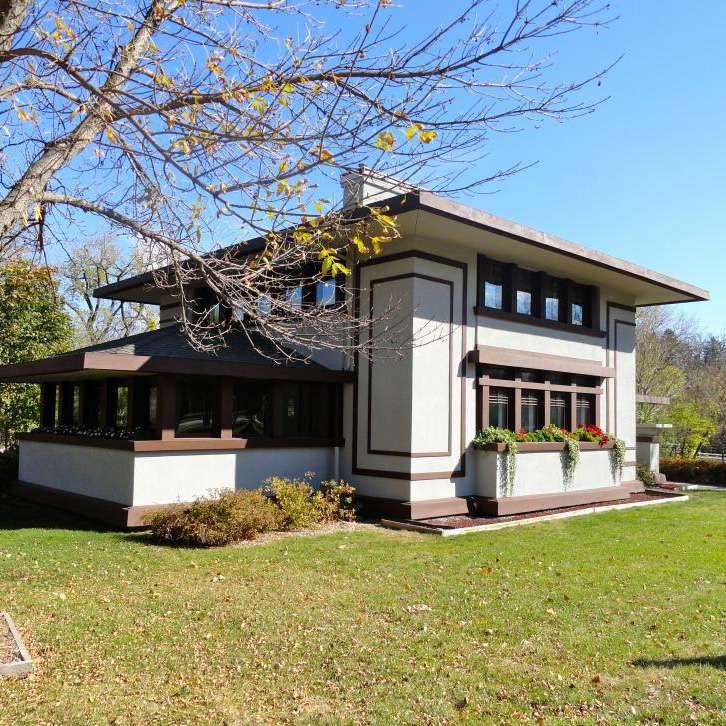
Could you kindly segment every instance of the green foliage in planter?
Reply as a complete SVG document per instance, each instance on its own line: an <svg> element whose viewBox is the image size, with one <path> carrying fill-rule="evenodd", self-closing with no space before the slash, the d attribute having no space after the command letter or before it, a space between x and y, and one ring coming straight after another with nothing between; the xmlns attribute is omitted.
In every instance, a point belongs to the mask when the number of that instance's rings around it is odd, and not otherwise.
<svg viewBox="0 0 726 726"><path fill-rule="evenodd" d="M507 429L502 429L490 426L478 432L472 442L473 448L486 448L487 444L502 443L506 444L506 449L507 455L506 460L505 481L506 495L511 496L513 491L516 474L518 449L515 434Z"/></svg>
<svg viewBox="0 0 726 726"><path fill-rule="evenodd" d="M660 461L660 471L670 481L726 487L726 462L699 458L695 459L684 457L662 457Z"/></svg>
<svg viewBox="0 0 726 726"><path fill-rule="evenodd" d="M277 528L280 518L279 511L275 504L259 490L242 490L238 491L223 491L213 498L200 499L188 505L180 505L151 514L145 520L151 531L151 538L159 542L178 545L204 547L220 546L244 540L253 539L257 534Z"/></svg>
<svg viewBox="0 0 726 726"><path fill-rule="evenodd" d="M614 438L609 439L613 445L611 452L611 464L613 472L613 478L617 480L617 478L622 476L626 453L626 444L622 439Z"/></svg>
<svg viewBox="0 0 726 726"><path fill-rule="evenodd" d="M578 441L567 435L564 440L564 447L562 451L561 457L563 473L563 483L566 490L571 483L574 477L574 473L580 459L580 450Z"/></svg>

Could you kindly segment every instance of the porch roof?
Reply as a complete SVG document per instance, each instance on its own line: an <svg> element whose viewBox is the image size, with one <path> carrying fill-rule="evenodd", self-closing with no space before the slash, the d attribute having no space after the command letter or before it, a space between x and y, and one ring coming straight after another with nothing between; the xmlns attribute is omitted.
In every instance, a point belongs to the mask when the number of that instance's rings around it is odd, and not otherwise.
<svg viewBox="0 0 726 726"><path fill-rule="evenodd" d="M99 377L162 374L225 376L244 378L343 382L352 380L352 373L330 369L315 362L282 360L270 343L261 336L251 336L252 341L242 332L231 332L227 338L227 345L215 354L205 353L193 349L181 331L175 325L164 328L86 347L44 359L0 366L0 382L38 382Z"/></svg>

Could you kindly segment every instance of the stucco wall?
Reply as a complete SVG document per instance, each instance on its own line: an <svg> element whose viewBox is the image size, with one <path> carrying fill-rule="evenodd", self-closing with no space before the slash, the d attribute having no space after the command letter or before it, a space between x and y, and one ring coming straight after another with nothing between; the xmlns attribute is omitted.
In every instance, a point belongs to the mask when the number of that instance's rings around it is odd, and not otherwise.
<svg viewBox="0 0 726 726"><path fill-rule="evenodd" d="M362 310L368 310L371 283L377 279L416 274L405 293L400 291L401 300L424 292L429 303L411 306L412 329L420 329L428 318L440 322L444 304L445 285L426 282L426 276L450 281L453 287L452 368L449 391L448 363L439 344L414 348L404 360L411 361L410 404L405 364L399 369L384 361L373 363L373 390L381 386L368 411L368 366L363 360L359 368L356 405L354 391L347 392L345 401L346 441L343 475L358 485L360 493L413 501L476 494L478 483L473 452L468 447L476 428L476 391L475 368L461 353L462 336L466 352L482 344L533 353L533 369L539 353L564 356L600 363L617 369L617 378L604 384L598 425L626 441L628 462L635 461L635 368L633 300L619 291L600 286L599 324L606 335L598 338L575 331L553 330L519 321L507 321L475 314L477 288L477 252L487 253L486 245L468 246L453 240L447 244L429 239L421 229L390 246L374 265L361 268L358 282ZM410 438L413 456L378 455L368 450L368 426L374 452L380 441L400 442ZM451 455L428 457L417 455L430 450L433 443L442 442L442 422L451 434ZM563 256L561 269L556 265L545 271L569 277L568 259ZM623 470L623 481L636 479L632 464ZM423 256L397 259L408 252L420 252ZM380 385L376 380L379 369L388 379ZM439 263L430 256L444 258ZM459 386L463 378L463 397ZM449 403L451 423L445 401Z"/></svg>
<svg viewBox="0 0 726 726"><path fill-rule="evenodd" d="M29 441L19 441L19 480L78 494L107 500L127 506L133 505L133 480L134 458L133 452L92 447Z"/></svg>
<svg viewBox="0 0 726 726"><path fill-rule="evenodd" d="M237 451L138 453L86 446L22 441L20 445L19 480L33 484L38 484L63 491L104 499L127 506L163 504L185 501L208 495L215 490L235 487L241 489L258 487L271 475L298 477L309 471L314 472L317 481L334 476L334 450L330 448L249 449Z"/></svg>

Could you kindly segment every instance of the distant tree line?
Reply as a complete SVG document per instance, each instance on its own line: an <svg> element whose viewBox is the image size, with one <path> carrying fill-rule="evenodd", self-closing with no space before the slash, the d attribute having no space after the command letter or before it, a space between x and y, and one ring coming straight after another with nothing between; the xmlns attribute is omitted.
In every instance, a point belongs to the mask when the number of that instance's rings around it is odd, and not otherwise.
<svg viewBox="0 0 726 726"><path fill-rule="evenodd" d="M674 427L663 436L664 453L678 456L695 457L707 450L726 455L726 335L703 334L693 320L664 307L641 308L637 314L637 360L636 383L638 393L671 398L669 406L646 404L638 404L638 420L644 422L668 422Z"/></svg>

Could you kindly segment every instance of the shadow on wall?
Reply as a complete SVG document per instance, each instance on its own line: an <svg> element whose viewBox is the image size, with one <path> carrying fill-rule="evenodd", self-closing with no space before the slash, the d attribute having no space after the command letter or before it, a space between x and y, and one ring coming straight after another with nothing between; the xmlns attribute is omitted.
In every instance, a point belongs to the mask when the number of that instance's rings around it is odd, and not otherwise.
<svg viewBox="0 0 726 726"><path fill-rule="evenodd" d="M639 659L632 661L632 664L638 667L675 668L684 666L699 665L708 666L720 670L726 670L726 654L719 656L707 656L688 658L678 658L658 660L659 659Z"/></svg>
<svg viewBox="0 0 726 726"><path fill-rule="evenodd" d="M21 499L12 495L4 493L0 490L0 530L35 529L75 530L100 532L112 531L115 529L74 514L50 507Z"/></svg>

